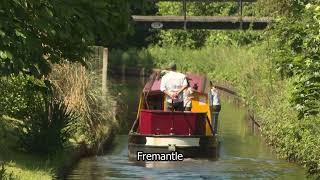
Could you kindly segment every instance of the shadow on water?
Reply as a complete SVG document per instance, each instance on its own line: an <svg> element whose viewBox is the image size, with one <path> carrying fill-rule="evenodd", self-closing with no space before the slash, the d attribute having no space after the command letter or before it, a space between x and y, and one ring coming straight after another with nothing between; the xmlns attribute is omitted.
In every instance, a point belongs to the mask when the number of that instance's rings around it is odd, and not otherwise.
<svg viewBox="0 0 320 180"><path fill-rule="evenodd" d="M73 180L126 179L143 179L147 180L160 179L239 179L286 179L299 180L306 179L304 169L292 163L277 159L263 141L259 133L253 133L252 129L246 118L246 111L233 103L231 99L224 97L222 106L223 106L220 116L219 133L221 143L220 150L220 158L216 161L206 160L186 159L181 162L147 162L142 165L128 160L127 135L119 135L117 136L111 152L106 155L83 159L71 173L68 178ZM122 122L124 129L121 134L127 134L131 124L136 115L138 96L142 88L143 84L139 79L130 78L122 81L121 85L113 88L121 93L121 98L127 101L127 111L121 115L128 122Z"/></svg>

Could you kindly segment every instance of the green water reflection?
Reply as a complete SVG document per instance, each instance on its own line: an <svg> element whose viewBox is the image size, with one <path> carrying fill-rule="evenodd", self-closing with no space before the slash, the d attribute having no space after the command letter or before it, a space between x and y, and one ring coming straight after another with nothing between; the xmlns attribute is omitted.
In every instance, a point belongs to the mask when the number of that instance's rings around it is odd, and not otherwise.
<svg viewBox="0 0 320 180"><path fill-rule="evenodd" d="M183 180L188 179L258 179L301 180L306 179L303 168L292 163L277 159L266 145L258 132L254 132L252 128L251 123L246 120L246 111L242 108L240 108L233 103L231 98L224 97L219 122L219 138L221 142L219 151L221 155L217 161L204 160L186 159L182 162L159 162L155 163L149 162L143 165L138 165L134 162L128 161L127 139L127 135L119 135L112 146L112 150L105 155L83 159L71 173L68 178L73 180L120 179L141 179L145 180L170 179L179 179ZM125 112L121 116L126 119L122 122L123 134L127 134L128 130L136 114L137 104L137 98L142 88L143 83L140 79L132 79L116 80L120 85L113 86L114 94L121 93L119 98L124 99L126 106L122 105L122 108Z"/></svg>

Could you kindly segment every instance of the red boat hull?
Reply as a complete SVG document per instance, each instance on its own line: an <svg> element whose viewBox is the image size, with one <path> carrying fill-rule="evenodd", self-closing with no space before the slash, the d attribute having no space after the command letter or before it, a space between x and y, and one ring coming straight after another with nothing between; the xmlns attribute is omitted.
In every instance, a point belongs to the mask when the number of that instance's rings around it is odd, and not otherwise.
<svg viewBox="0 0 320 180"><path fill-rule="evenodd" d="M152 110L141 110L140 115L138 132L143 135L167 135L171 134L178 135L203 135L205 132L205 119L206 113L178 112L171 112Z"/></svg>

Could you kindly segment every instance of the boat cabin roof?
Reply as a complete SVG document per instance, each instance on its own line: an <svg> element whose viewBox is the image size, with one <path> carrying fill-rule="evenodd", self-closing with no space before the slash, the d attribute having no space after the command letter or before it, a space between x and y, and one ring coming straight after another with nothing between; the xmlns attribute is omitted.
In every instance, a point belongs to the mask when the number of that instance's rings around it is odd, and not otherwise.
<svg viewBox="0 0 320 180"><path fill-rule="evenodd" d="M199 93L202 94L207 94L209 91L210 87L210 83L206 76L199 75L190 73L189 72L186 76L188 80L190 85L193 89L194 91ZM143 90L144 93L148 93L149 95L154 94L158 94L163 93L160 91L161 77L162 79L161 72L162 71L154 71L150 76Z"/></svg>

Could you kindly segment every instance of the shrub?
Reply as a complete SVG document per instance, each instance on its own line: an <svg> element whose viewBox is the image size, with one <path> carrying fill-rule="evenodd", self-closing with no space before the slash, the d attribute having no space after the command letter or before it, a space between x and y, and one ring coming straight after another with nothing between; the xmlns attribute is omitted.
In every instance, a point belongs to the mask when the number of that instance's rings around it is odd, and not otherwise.
<svg viewBox="0 0 320 180"><path fill-rule="evenodd" d="M77 143L83 143L90 147L95 146L104 139L109 129L116 125L115 121L115 101L108 92L102 93L101 76L97 76L99 70L94 70L90 71L80 64L63 63L54 67L53 71L50 75L50 79L54 85L54 97L68 105L68 110L74 112L78 119L73 123L71 128L75 131L71 138Z"/></svg>
<svg viewBox="0 0 320 180"><path fill-rule="evenodd" d="M54 100L48 100L45 105L39 104L39 112L31 114L23 121L18 129L19 139L22 147L25 151L44 154L53 153L62 149L69 139L71 134L71 129L67 126L75 122L75 115L71 111L67 110L67 106L62 102Z"/></svg>
<svg viewBox="0 0 320 180"><path fill-rule="evenodd" d="M17 130L15 135L18 136L20 146L25 151L31 152L48 153L53 151L62 147L68 137L67 133L63 130L72 119L71 113L67 112L65 106L59 102L51 100L52 94L50 88L46 85L45 81L37 79L32 76L19 74L20 75L12 75L8 77L0 77L0 114L15 119L17 123L14 125L9 125Z"/></svg>
<svg viewBox="0 0 320 180"><path fill-rule="evenodd" d="M0 77L0 115L6 115L18 119L22 120L30 114L37 113L37 104L38 104L43 102L43 98L40 93L47 91L45 85L42 81L38 80L31 76L21 74L16 76L12 75L8 77Z"/></svg>
<svg viewBox="0 0 320 180"><path fill-rule="evenodd" d="M274 62L276 62L279 70L285 78L294 78L294 87L292 87L292 95L291 99L292 105L299 113L298 115L299 119L302 119L314 116L320 113L320 105L319 101L320 95L320 59L319 55L320 51L319 47L320 41L320 36L319 32L320 24L320 7L318 1L310 0L293 0L289 3L285 2L281 2L284 7L286 7L286 11L280 11L276 23L269 33L271 40L275 42L273 49L273 56Z"/></svg>

